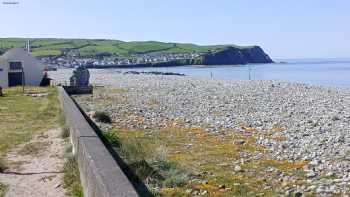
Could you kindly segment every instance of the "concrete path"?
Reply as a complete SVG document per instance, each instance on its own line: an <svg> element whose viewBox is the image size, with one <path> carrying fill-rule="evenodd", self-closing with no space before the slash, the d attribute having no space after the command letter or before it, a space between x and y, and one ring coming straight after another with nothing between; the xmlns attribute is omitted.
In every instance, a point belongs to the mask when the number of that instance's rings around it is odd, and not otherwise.
<svg viewBox="0 0 350 197"><path fill-rule="evenodd" d="M63 179L64 149L65 145L64 140L59 137L60 133L60 129L53 129L35 137L33 140L26 144L19 146L8 153L5 159L7 160L9 168L2 174L0 174L0 182L1 182L9 186L8 190L5 197L40 197L38 196L47 197L66 197L64 188L63 187ZM35 149L40 146L40 149Z"/></svg>

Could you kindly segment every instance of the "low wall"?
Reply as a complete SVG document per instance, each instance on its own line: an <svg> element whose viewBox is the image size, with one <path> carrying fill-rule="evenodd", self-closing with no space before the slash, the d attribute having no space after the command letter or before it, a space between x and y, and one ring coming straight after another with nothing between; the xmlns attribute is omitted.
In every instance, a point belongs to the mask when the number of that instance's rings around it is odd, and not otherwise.
<svg viewBox="0 0 350 197"><path fill-rule="evenodd" d="M92 94L93 92L93 86L63 86L63 87L65 90L69 95L74 94Z"/></svg>
<svg viewBox="0 0 350 197"><path fill-rule="evenodd" d="M63 87L58 87L60 101L66 119L66 123L70 128L71 138L73 146L73 152L77 157L84 194L85 197L133 197L138 195L132 184L112 156L95 131L90 125L74 102Z"/></svg>

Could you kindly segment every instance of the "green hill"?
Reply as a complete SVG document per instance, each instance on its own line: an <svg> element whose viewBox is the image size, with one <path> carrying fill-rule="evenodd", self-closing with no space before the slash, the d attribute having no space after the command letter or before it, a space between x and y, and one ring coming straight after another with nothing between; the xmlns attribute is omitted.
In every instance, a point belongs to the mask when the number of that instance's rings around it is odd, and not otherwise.
<svg viewBox="0 0 350 197"><path fill-rule="evenodd" d="M235 45L220 45L202 46L193 44L175 43L168 43L152 41L138 42L127 42L116 40L92 39L62 39L47 38L37 39L30 39L32 53L36 56L58 56L63 55L66 53L71 53L78 54L82 56L93 56L99 53L106 52L120 56L128 57L134 54L139 54L155 52L166 53L181 53L202 52L215 51L223 49L229 46L241 49L253 47L243 47ZM24 47L27 39L23 38L0 38L0 51L4 51L10 48L19 47Z"/></svg>

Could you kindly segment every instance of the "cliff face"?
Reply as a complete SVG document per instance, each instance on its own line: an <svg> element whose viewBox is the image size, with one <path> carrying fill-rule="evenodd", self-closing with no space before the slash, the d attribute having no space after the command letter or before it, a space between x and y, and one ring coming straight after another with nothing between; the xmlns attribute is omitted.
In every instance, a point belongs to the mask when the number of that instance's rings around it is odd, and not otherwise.
<svg viewBox="0 0 350 197"><path fill-rule="evenodd" d="M229 47L223 50L216 52L207 54L202 56L201 64L206 65L229 65L255 63L273 63L272 59L258 46L254 46L256 47L240 49L233 47Z"/></svg>
<svg viewBox="0 0 350 197"><path fill-rule="evenodd" d="M273 63L273 60L263 51L261 47L257 46L254 46L256 47L245 49L243 49L242 52L244 55L247 61L247 63Z"/></svg>

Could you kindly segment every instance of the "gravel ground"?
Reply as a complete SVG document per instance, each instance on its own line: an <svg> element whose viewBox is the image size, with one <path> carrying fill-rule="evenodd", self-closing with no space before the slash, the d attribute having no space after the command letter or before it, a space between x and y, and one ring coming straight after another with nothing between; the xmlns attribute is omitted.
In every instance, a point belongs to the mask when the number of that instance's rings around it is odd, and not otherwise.
<svg viewBox="0 0 350 197"><path fill-rule="evenodd" d="M258 143L267 147L269 155L274 159L296 161L305 160L310 162L304 169L310 186L301 190L316 192L320 195L329 195L333 193L344 193L348 191L350 186L350 90L346 89L313 86L302 84L273 81L248 81L214 80L201 78L174 76L125 75L106 70L91 70L92 83L102 85L110 85L119 89L122 94L116 94L115 99L104 110L108 111L120 125L135 128L145 128L163 127L172 122L182 120L185 127L200 126L205 126L208 132L219 132L224 129L240 132L243 125L254 128L259 132L264 133L279 130L271 135L281 139L259 137ZM59 81L64 81L70 74L71 70L58 70L60 71L51 73L51 77ZM145 120L141 125L136 119L142 116ZM90 106L91 110L95 110L96 106Z"/></svg>

